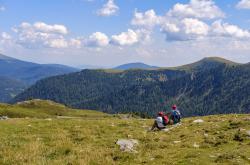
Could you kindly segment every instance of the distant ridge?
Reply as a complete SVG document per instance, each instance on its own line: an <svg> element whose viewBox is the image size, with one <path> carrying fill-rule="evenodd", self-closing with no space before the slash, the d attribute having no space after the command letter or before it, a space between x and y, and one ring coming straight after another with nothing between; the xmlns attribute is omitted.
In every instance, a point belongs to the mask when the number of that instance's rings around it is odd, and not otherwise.
<svg viewBox="0 0 250 165"><path fill-rule="evenodd" d="M38 64L30 62L28 62L20 60L10 57L0 54L0 76L3 76L8 77L12 79L16 79L23 82L28 84L32 84L41 79L44 78L57 75L74 72L78 71L78 69L70 67L64 65L54 64Z"/></svg>
<svg viewBox="0 0 250 165"><path fill-rule="evenodd" d="M0 54L0 102L7 102L28 87L37 81L41 79L49 77L78 71L78 69L62 65L56 64L38 64L30 62L28 62L20 60Z"/></svg>
<svg viewBox="0 0 250 165"><path fill-rule="evenodd" d="M39 99L52 100L56 102L62 103L71 107L83 109L92 109L112 113L135 113L144 116L153 116L160 111L168 111L172 104L177 104L182 111L183 116L197 116L230 113L250 113L249 93L250 89L250 65L234 63L220 58L206 58L197 62L184 66L173 68L145 69L131 70L83 70L80 72L43 79L13 99L12 102L24 101L30 99Z"/></svg>
<svg viewBox="0 0 250 165"><path fill-rule="evenodd" d="M184 70L188 71L201 70L199 69L205 70L213 68L220 65L229 65L231 66L236 65L240 65L240 63L238 63L219 57L207 57L205 58L204 58L198 61L193 63L180 66L176 67L164 68L167 69L171 69Z"/></svg>
<svg viewBox="0 0 250 165"><path fill-rule="evenodd" d="M148 65L143 63L137 62L135 63L130 63L121 65L114 68L113 69L121 70L136 69L156 69L160 67Z"/></svg>

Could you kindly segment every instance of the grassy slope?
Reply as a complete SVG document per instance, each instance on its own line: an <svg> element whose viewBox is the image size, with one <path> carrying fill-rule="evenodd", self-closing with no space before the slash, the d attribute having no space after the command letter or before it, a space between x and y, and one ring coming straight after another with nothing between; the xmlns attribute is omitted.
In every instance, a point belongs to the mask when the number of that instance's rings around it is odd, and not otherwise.
<svg viewBox="0 0 250 165"><path fill-rule="evenodd" d="M23 118L27 117L38 118L55 118L59 116L81 117L92 118L108 117L108 115L104 113L90 110L79 110L71 109L65 106L51 101L36 100L32 100L30 101L22 102L14 105L4 104L0 104L0 116L7 116L13 118Z"/></svg>
<svg viewBox="0 0 250 165"><path fill-rule="evenodd" d="M36 115L37 118L18 118L0 121L0 164L84 164L168 164L204 164L250 164L250 139L245 132L250 129L250 115L227 115L202 117L205 123L192 123L197 118L187 118L183 120L182 125L173 129L168 132L148 132L147 130L151 125L154 120L130 119L123 119L93 111L79 111L77 115L71 112L75 116L85 116L81 118L71 119L60 119L54 118L47 120L43 114L39 120L39 115ZM138 140L139 144L136 149L138 153L129 153L121 152L115 142L121 138L133 138ZM98 119L93 120L93 114L100 115ZM40 107L43 105L36 105L33 111L37 111L36 106ZM200 145L195 149L194 144ZM174 141L181 141L175 144Z"/></svg>

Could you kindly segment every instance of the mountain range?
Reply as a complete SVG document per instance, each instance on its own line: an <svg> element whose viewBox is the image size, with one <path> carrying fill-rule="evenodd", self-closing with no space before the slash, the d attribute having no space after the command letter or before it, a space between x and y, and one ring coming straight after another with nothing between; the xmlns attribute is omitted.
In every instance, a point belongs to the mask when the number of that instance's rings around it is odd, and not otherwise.
<svg viewBox="0 0 250 165"><path fill-rule="evenodd" d="M148 65L143 63L138 62L136 63L130 63L121 65L114 68L113 69L121 70L136 69L156 69L160 67Z"/></svg>
<svg viewBox="0 0 250 165"><path fill-rule="evenodd" d="M78 69L62 65L54 64L38 64L24 61L20 60L0 54L0 98L1 96L0 102L5 102L12 98L16 95L18 94L29 86L33 84L37 81L44 78L57 75L78 71Z"/></svg>
<svg viewBox="0 0 250 165"><path fill-rule="evenodd" d="M171 68L162 68L146 70L139 69L127 70L90 70L86 69L79 72L42 79L19 95L12 100L12 102L17 102L32 99L48 99L76 108L97 110L112 113L135 113L145 117L152 117L159 111L168 111L172 104L177 104L183 115L184 116L189 116L206 115L228 113L250 113L250 63L246 64L239 64L220 58L214 57L212 58L206 58L200 61L187 65Z"/></svg>

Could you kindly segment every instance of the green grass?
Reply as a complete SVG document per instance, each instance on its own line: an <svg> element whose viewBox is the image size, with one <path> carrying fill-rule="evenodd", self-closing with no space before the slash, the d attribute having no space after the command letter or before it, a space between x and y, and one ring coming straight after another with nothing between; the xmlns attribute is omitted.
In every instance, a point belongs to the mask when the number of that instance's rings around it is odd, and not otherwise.
<svg viewBox="0 0 250 165"><path fill-rule="evenodd" d="M23 102L13 105L4 104L0 104L0 116L7 116L13 118L23 118L27 117L38 118L54 118L60 116L80 117L91 118L107 117L110 116L104 113L90 110L79 110L71 109L65 106L51 101L37 100L31 100L29 101Z"/></svg>
<svg viewBox="0 0 250 165"><path fill-rule="evenodd" d="M193 123L193 121L199 117L191 118L187 118L182 121L182 125L172 129L168 132L159 131L151 132L148 131L153 121L133 118L125 119L115 116L102 114L97 118L93 118L94 114L99 115L99 112L91 111L79 111L80 118L64 119L53 118L49 120L42 115L41 118L25 118L17 118L0 121L0 164L6 165L19 164L54 164L63 165L71 164L75 165L80 164L101 164L175 164L181 164L186 165L195 164L199 165L222 164L250 164L250 137L245 132L250 129L250 115L224 115L200 117L206 122L202 123ZM136 153L121 152L119 148L115 143L119 138L126 139L135 139L139 141L139 145L135 149ZM25 107L15 105L21 110ZM87 116L80 115L81 112ZM200 147L194 147L195 144ZM36 107L33 111L37 111Z"/></svg>

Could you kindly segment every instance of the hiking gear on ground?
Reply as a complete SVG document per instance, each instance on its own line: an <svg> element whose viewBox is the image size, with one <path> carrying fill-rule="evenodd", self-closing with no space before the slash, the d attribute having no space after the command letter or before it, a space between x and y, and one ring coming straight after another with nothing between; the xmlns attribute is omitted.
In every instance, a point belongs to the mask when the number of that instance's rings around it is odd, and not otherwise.
<svg viewBox="0 0 250 165"><path fill-rule="evenodd" d="M164 127L165 126L169 123L169 119L167 115L165 115L162 117L163 123Z"/></svg>

